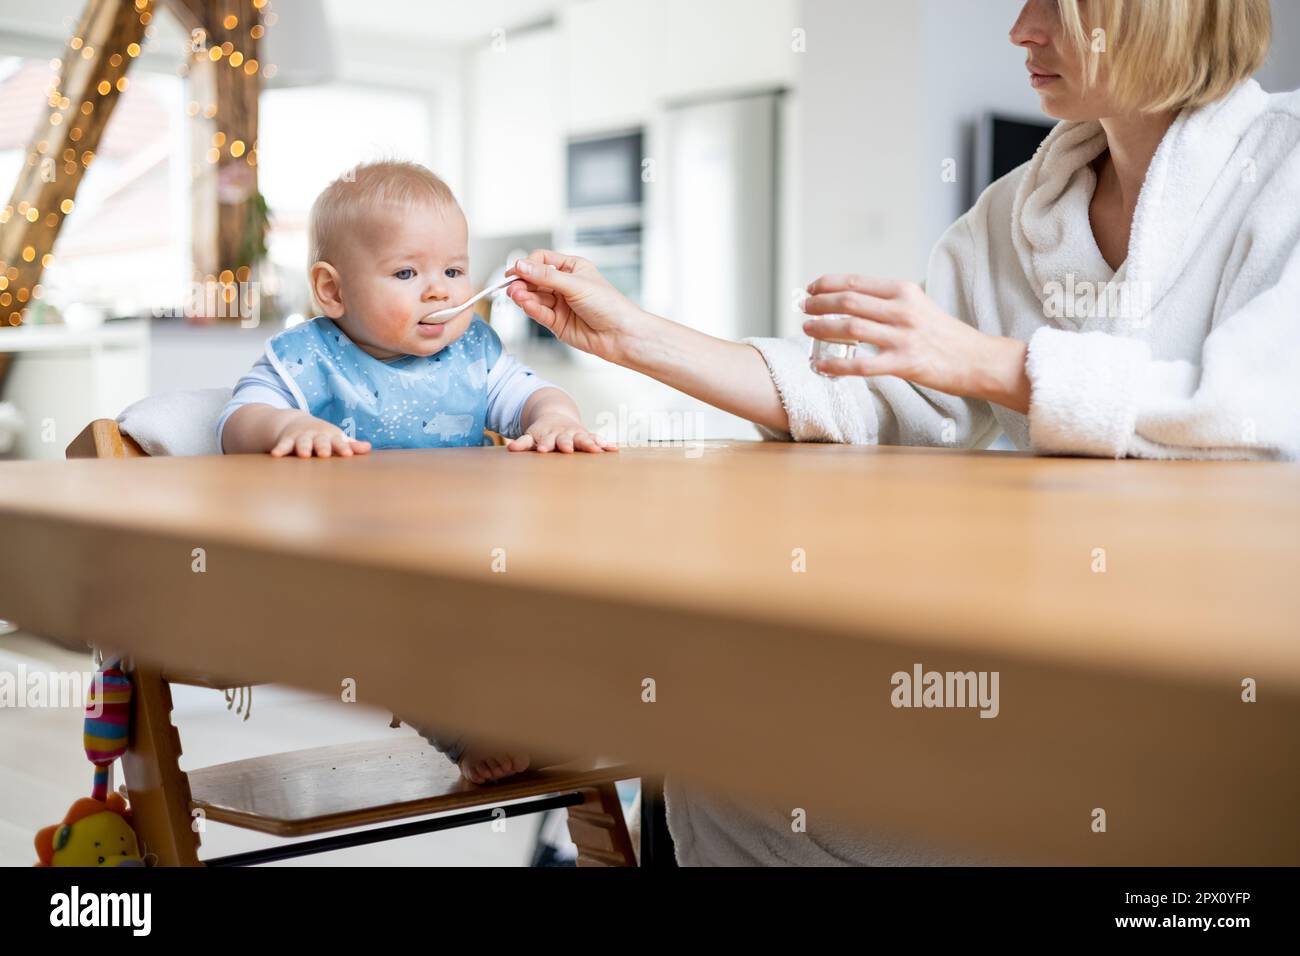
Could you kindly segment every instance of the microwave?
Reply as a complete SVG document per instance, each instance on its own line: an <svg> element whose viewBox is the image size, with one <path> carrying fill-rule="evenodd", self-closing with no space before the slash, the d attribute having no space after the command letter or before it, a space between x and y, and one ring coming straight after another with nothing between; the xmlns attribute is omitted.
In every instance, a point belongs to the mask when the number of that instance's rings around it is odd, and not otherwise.
<svg viewBox="0 0 1300 956"><path fill-rule="evenodd" d="M570 212L608 207L640 207L643 199L642 181L643 137L641 130L570 139L567 149L567 207Z"/></svg>

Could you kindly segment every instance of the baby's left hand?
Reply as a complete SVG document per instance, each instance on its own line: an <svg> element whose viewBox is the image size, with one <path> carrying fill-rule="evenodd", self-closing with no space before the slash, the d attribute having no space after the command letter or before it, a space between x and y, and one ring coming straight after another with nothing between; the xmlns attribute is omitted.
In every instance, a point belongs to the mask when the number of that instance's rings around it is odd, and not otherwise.
<svg viewBox="0 0 1300 956"><path fill-rule="evenodd" d="M533 422L524 434L507 442L508 451L526 451L531 449L544 453L554 450L564 453L582 452L599 453L606 451L618 451L615 443L602 441L583 426L581 422L566 415L553 414L541 416Z"/></svg>

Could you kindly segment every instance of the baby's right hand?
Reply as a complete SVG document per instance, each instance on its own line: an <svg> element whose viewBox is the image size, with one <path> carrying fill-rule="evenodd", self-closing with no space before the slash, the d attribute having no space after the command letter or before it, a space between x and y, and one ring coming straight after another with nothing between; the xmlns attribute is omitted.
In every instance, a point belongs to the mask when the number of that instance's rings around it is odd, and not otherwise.
<svg viewBox="0 0 1300 956"><path fill-rule="evenodd" d="M330 457L335 453L346 458L356 454L367 454L371 447L370 442L351 439L337 426L314 417L305 412L297 411L288 415L270 451L270 455L278 457L296 453L299 458Z"/></svg>

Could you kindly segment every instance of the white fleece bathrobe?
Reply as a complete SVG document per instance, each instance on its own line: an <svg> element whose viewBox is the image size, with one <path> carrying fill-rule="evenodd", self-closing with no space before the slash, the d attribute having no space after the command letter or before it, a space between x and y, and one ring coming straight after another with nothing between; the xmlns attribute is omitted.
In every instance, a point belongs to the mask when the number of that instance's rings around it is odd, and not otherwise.
<svg viewBox="0 0 1300 956"><path fill-rule="evenodd" d="M957 398L891 377L825 379L810 372L807 337L745 340L761 351L789 416L789 434L759 428L767 439L868 444L987 446L1003 430L1017 447L1041 453L1114 457L1295 459L1300 452L1300 92L1268 95L1251 79L1214 104L1179 114L1156 151L1139 196L1126 260L1116 273L1105 263L1091 231L1088 209L1097 179L1089 164L1107 148L1098 122L1061 122L1030 161L988 187L971 210L949 228L931 254L925 290L943 309L984 332L1029 342L1027 371L1033 388L1028 416L984 402ZM669 824L683 864L742 865L941 862L953 857L918 850L892 836L816 829L792 835L787 810L746 810L683 791L668 782Z"/></svg>

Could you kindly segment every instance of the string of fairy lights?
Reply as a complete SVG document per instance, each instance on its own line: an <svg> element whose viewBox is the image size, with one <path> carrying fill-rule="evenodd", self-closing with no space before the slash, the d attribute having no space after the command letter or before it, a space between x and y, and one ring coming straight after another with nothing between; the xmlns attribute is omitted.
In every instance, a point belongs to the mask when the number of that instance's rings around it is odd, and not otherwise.
<svg viewBox="0 0 1300 956"><path fill-rule="evenodd" d="M76 108L61 88L64 61L57 58L49 62L53 75L47 88L48 125L53 131L67 123L67 146L56 155L52 154L50 140L40 137L26 159L29 168L41 163L43 179L61 164L65 176L76 177L95 161L95 150L78 147L86 133L85 123L94 115L99 100L124 93L130 84L126 75L106 76ZM196 64L223 64L244 77L274 78L277 66L262 62L230 40L208 35L207 28L194 28L186 45L187 59L177 70L182 77L188 76ZM21 275L19 267L0 260L0 315L11 309L6 320L11 327L22 324L22 313L29 302L42 299L42 284L12 288ZM247 142L218 127L203 157L210 166L241 159L250 167L257 166L257 139ZM0 226L7 225L15 215L34 225L43 218L45 227L54 231L73 211L76 203L69 196L45 213L27 200L0 209ZM279 19L268 0L250 0L257 21L247 31L247 37L258 42ZM131 0L147 45L157 35L153 21L155 0ZM142 44L132 41L106 58L110 71L124 71L124 65L142 54ZM208 282L219 281L226 289L227 300L234 293L232 282L248 280L250 270L247 264L206 277ZM95 59L95 48L76 32L68 41L68 62L78 56L87 61ZM220 121L218 103L191 100L185 109L188 116ZM236 13L226 13L218 24L228 37L234 35L241 25ZM34 263L37 253L37 244L27 243L18 253L24 263ZM41 270L48 269L55 259L49 251L40 256ZM194 179L204 174L198 162L192 168Z"/></svg>

